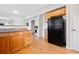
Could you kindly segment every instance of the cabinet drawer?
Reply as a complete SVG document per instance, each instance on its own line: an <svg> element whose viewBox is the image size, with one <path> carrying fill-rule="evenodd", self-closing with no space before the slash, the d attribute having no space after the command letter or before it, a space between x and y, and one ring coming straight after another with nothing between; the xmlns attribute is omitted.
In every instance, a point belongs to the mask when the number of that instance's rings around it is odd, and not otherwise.
<svg viewBox="0 0 79 59"><path fill-rule="evenodd" d="M9 36L14 36L23 35L23 32L12 32L14 33L9 33Z"/></svg>
<svg viewBox="0 0 79 59"><path fill-rule="evenodd" d="M9 36L8 33L0 33L0 38L4 37L8 37Z"/></svg>

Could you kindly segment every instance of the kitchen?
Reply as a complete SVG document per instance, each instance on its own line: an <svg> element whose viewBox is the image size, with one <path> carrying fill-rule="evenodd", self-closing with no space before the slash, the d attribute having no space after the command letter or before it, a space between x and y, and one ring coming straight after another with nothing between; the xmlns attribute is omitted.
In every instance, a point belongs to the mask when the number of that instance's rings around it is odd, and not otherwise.
<svg viewBox="0 0 79 59"><path fill-rule="evenodd" d="M63 4L32 4L34 5L30 4L22 4L24 5L18 4L10 4L12 5L6 4L8 5L5 4L1 5L0 6L0 53L3 54L12 54L12 53L16 54L14 53L19 54L24 53L28 54L28 50L30 54L31 53L34 53L32 54L37 53L35 54L42 53L53 53L51 54L56 53L79 53L71 50L77 50L70 47L72 46L69 46L69 43L70 37L68 37L69 35L69 30L70 30L68 25L70 20L66 19L66 15L68 19L68 17L69 17L66 10L66 7L70 7L68 8L72 7L72 5L68 6L67 6ZM48 43L49 40L48 35L49 35L48 28L48 18L58 16L62 16L60 15L64 15L63 17L66 21L66 26L65 30L66 28L65 38L67 38L66 41L66 46L64 47L60 47L56 45ZM55 52L53 50L53 48L59 49ZM33 48L29 49L30 45ZM43 41L46 42L44 46ZM47 51L44 47L45 45L47 49ZM47 48L48 47L51 46L51 51L50 48ZM69 9L72 10L73 10L73 8ZM32 21L35 21L33 24ZM36 43L38 44L34 44L34 42ZM73 45L72 43L71 45ZM23 50L24 48L24 52ZM21 51L22 49L22 53ZM53 36L52 37L53 39Z"/></svg>

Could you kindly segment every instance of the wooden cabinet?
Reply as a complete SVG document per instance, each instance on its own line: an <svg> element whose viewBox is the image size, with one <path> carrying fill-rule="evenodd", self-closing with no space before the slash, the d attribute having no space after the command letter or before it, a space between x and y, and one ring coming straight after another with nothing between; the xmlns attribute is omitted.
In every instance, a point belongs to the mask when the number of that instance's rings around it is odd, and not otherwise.
<svg viewBox="0 0 79 59"><path fill-rule="evenodd" d="M6 53L4 54L9 53L9 47L10 49L9 42L9 37L0 37L0 54L2 54Z"/></svg>
<svg viewBox="0 0 79 59"><path fill-rule="evenodd" d="M47 22L49 18L52 17L58 16L61 15L66 15L66 7L62 7L51 11L47 13L45 13L45 19Z"/></svg>
<svg viewBox="0 0 79 59"><path fill-rule="evenodd" d="M24 44L24 39L23 32L17 32L12 34L16 34L14 35L10 38L10 43L11 47L10 45L10 51L13 52L21 48L23 48ZM17 36L17 34L18 34L18 35ZM15 35L16 35L16 36L15 37Z"/></svg>
<svg viewBox="0 0 79 59"><path fill-rule="evenodd" d="M25 47L26 47L32 44L32 41L28 40L30 41L26 41L25 43Z"/></svg>
<svg viewBox="0 0 79 59"><path fill-rule="evenodd" d="M32 32L30 31L25 31L21 32L11 32L7 33L9 32L4 33L0 33L0 54L4 54L11 53L18 50L19 49L20 49L29 45L32 43Z"/></svg>
<svg viewBox="0 0 79 59"><path fill-rule="evenodd" d="M32 32L30 31L28 31L24 33L25 35L24 34L25 38L25 47L31 44L32 42Z"/></svg>
<svg viewBox="0 0 79 59"><path fill-rule="evenodd" d="M48 33L47 28L44 33L45 33L45 40L48 41Z"/></svg>

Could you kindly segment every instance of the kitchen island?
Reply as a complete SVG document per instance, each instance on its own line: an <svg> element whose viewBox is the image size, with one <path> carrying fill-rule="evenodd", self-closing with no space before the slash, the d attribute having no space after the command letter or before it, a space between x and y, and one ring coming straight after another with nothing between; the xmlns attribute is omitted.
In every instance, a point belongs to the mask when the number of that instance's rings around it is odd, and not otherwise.
<svg viewBox="0 0 79 59"><path fill-rule="evenodd" d="M32 41L32 34L31 30L27 30L26 28L1 28L0 31L0 54L8 54L13 53L13 52L28 46L31 45Z"/></svg>

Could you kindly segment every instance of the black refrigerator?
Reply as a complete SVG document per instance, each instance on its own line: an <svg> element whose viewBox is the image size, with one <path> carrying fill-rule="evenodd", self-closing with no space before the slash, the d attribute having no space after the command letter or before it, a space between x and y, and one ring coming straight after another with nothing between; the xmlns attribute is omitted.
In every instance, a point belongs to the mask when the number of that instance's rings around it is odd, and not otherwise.
<svg viewBox="0 0 79 59"><path fill-rule="evenodd" d="M65 26L66 28L65 23L65 21L62 16L55 16L57 17L53 17L49 18L48 23L48 42L52 44L54 44L60 46L66 46L65 33L66 35L65 31L66 32L65 28L66 30Z"/></svg>

